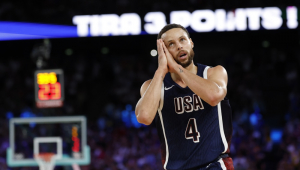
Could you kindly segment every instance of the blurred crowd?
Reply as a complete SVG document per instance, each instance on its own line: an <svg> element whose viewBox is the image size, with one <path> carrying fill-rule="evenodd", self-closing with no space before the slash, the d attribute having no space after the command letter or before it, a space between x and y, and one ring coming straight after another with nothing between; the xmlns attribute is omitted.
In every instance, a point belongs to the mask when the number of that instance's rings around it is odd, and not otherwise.
<svg viewBox="0 0 300 170"><path fill-rule="evenodd" d="M123 126L106 128L101 130L95 126L91 126L88 130L88 143L91 149L91 164L86 166L81 166L81 170L138 170L142 169L149 170L162 170L162 167L160 153L160 144L156 130L153 126L138 129L132 128L126 128ZM300 123L299 119L288 121L284 128L284 132L281 141L277 143L271 140L268 127L256 130L240 125L234 124L234 131L231 146L231 154L235 168L235 170L298 170L300 167L300 147L299 143L300 129ZM19 168L9 168L6 164L6 150L8 146L8 141L7 136L5 138L1 138L0 156L0 169L3 170L11 169L18 170L37 170L38 168L29 167ZM70 167L57 167L56 170L69 170ZM2 127L1 136L7 133L2 131L9 129ZM1 125L6 124L5 120L1 120Z"/></svg>
<svg viewBox="0 0 300 170"><path fill-rule="evenodd" d="M9 169L28 170L37 168L7 168L6 163L6 150L8 146L8 120L12 117L18 117L27 112L34 116L86 115L88 119L88 144L91 148L91 164L87 166L82 166L82 170L137 170L141 169L150 170L162 169L160 154L160 145L154 122L150 127L142 126L138 128L126 125L122 117L123 112L129 104L129 111L133 111L136 103L140 97L139 90L142 83L153 76L157 66L157 57L121 56L112 56L108 54L99 57L89 56L70 56L60 57L55 55L49 60L47 68L63 68L65 78L65 100L63 108L39 109L35 108L33 73L36 68L35 62L22 57L4 58L0 63L0 92L1 96L0 101L0 169ZM267 48L258 48L258 50L229 53L224 56L213 58L206 57L200 53L202 57L194 60L214 66L220 64L226 68L229 76L228 95L233 111L233 134L231 146L231 154L236 170L300 170L300 122L299 118L300 108L299 79L300 51L296 49L282 50ZM274 128L280 129L282 133L277 141L272 138L271 133Z"/></svg>
<svg viewBox="0 0 300 170"><path fill-rule="evenodd" d="M86 115L88 121L87 142L91 149L91 164L80 168L84 170L162 170L160 150L160 144L154 123L149 126L134 126L124 120L124 111L132 113L136 104L140 97L139 90L144 81L152 78L157 66L157 57L132 55L119 55L107 53L97 56L89 52L88 45L82 48L84 52L68 55L64 55L53 52L44 69L59 68L64 70L65 100L62 108L40 109L36 108L34 92L34 72L37 68L35 59L29 57L30 53L21 52L20 56L1 55L0 66L0 170L35 170L39 168L13 168L7 167L6 158L6 150L9 146L9 131L8 120L13 117L19 117L25 114L30 117ZM300 66L300 55L299 44L281 47L270 47L267 41L260 47L251 44L249 48L245 48L237 46L226 50L218 45L219 37L215 36L211 42L203 41L209 45L203 47L199 46L195 39L195 61L212 66L220 65L224 66L228 73L228 90L227 95L233 110L233 133L231 147L231 155L233 159L235 170L300 170L300 86L299 82ZM300 7L300 0L254 0L248 1L226 0L189 0L185 1L175 0L170 1L164 0L75 0L71 2L66 0L20 1L0 0L0 21L11 21L34 22L73 25L72 20L73 15L107 14L112 13L119 14L133 12L143 15L147 12L154 11L168 12L174 10L186 10L193 11L199 9L221 9L231 10L236 8L274 6L285 7L291 5ZM276 140L272 134L275 129L279 133ZM230 44L231 37L222 45ZM68 170L69 167L56 167L60 169ZM129 50L119 49L127 54ZM289 33L285 38L292 38Z"/></svg>
<svg viewBox="0 0 300 170"><path fill-rule="evenodd" d="M265 125L261 128L255 130L255 129L234 123L234 131L231 146L231 154L235 168L235 170L298 170L300 167L300 146L299 142L300 138L300 123L299 119L288 121L284 129L283 135L280 142L273 141L270 137L270 131L269 127ZM110 170L138 170L142 169L153 170L163 169L162 167L160 155L160 143L157 137L156 130L154 127L138 129L126 129L122 126L111 131L94 131L90 130L89 137L89 145L94 149L92 153L92 165L82 168L97 170L97 169Z"/></svg>

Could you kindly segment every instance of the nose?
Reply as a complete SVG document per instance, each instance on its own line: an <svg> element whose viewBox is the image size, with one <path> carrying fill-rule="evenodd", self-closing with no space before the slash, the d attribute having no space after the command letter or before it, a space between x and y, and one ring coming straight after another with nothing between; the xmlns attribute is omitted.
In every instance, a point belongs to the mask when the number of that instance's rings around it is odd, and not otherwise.
<svg viewBox="0 0 300 170"><path fill-rule="evenodd" d="M183 48L181 44L180 43L177 47L179 51L180 50Z"/></svg>

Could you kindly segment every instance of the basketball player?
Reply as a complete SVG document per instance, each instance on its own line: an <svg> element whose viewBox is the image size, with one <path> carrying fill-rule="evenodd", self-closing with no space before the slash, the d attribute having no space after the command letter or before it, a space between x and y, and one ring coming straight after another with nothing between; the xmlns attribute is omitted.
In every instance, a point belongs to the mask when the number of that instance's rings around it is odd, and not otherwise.
<svg viewBox="0 0 300 170"><path fill-rule="evenodd" d="M162 161L164 169L171 170L202 170L206 169L213 170L234 170L232 160L228 155L232 132L231 115L231 109L228 101L225 97L227 92L227 71L221 66L211 67L200 64L194 64L193 60L194 54L193 48L194 44L187 30L180 25L174 24L168 24L160 32L157 39L158 59L158 67L154 75L153 79L146 81L142 86L140 92L142 97L138 102L136 106L136 115L138 122L148 125L155 119L161 143L162 157Z"/></svg>

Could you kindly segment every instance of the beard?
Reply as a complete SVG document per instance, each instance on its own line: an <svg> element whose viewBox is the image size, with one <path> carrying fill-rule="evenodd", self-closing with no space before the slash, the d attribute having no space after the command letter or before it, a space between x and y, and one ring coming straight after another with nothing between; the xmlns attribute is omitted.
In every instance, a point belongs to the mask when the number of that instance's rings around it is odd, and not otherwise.
<svg viewBox="0 0 300 170"><path fill-rule="evenodd" d="M177 58L177 57L173 59L176 61L176 62L184 68L188 67L192 62L194 57L194 52L192 48L188 54L189 54L187 60L183 62L180 62Z"/></svg>

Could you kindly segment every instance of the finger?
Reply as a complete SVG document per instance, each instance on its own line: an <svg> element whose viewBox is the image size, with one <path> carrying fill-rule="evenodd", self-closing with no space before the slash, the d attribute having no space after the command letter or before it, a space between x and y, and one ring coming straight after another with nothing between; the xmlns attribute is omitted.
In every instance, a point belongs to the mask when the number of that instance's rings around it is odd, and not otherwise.
<svg viewBox="0 0 300 170"><path fill-rule="evenodd" d="M161 54L159 55L164 55L164 52L163 47L161 42L161 38L158 43L159 45L158 44L159 48L158 54L159 53Z"/></svg>
<svg viewBox="0 0 300 170"><path fill-rule="evenodd" d="M162 48L161 49L161 45L160 40L157 40L157 44L158 52L160 52Z"/></svg>
<svg viewBox="0 0 300 170"><path fill-rule="evenodd" d="M164 43L162 39L161 42L160 40L162 51L165 53L163 54L167 54L166 51L165 47L164 49Z"/></svg>
<svg viewBox="0 0 300 170"><path fill-rule="evenodd" d="M166 56L170 55L170 54L164 43L162 43L162 47L166 55Z"/></svg>
<svg viewBox="0 0 300 170"><path fill-rule="evenodd" d="M163 47L164 43L162 39L160 40L161 46L161 47L163 50L165 54L165 49Z"/></svg>
<svg viewBox="0 0 300 170"><path fill-rule="evenodd" d="M161 45L159 40L157 40L157 44L158 58L160 58L162 54L161 50L162 51Z"/></svg>
<svg viewBox="0 0 300 170"><path fill-rule="evenodd" d="M169 52L166 47L164 43L162 43L162 46L165 52Z"/></svg>
<svg viewBox="0 0 300 170"><path fill-rule="evenodd" d="M162 43L161 42L162 40L160 38L159 43L160 47L162 50L163 51Z"/></svg>

